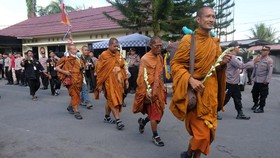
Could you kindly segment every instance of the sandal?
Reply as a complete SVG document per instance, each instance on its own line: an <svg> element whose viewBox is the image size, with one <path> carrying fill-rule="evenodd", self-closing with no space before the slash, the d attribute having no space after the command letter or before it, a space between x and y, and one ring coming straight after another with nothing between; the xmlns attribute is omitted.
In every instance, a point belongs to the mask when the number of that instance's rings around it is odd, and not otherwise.
<svg viewBox="0 0 280 158"><path fill-rule="evenodd" d="M145 125L143 123L143 119L141 118L138 119L139 129L139 131L142 135L144 132Z"/></svg>
<svg viewBox="0 0 280 158"><path fill-rule="evenodd" d="M164 142L161 140L160 136L157 136L152 138L153 139L153 143L157 146L161 146L160 147L164 146Z"/></svg>
<svg viewBox="0 0 280 158"><path fill-rule="evenodd" d="M117 122L114 120L113 120L110 116L106 118L105 116L104 121L105 123L114 124Z"/></svg>
<svg viewBox="0 0 280 158"><path fill-rule="evenodd" d="M123 101L122 107L126 107L126 103L124 102Z"/></svg>
<svg viewBox="0 0 280 158"><path fill-rule="evenodd" d="M94 106L92 104L88 103L87 102L86 107L88 109L90 109Z"/></svg>
<svg viewBox="0 0 280 158"><path fill-rule="evenodd" d="M74 112L73 107L69 105L67 108L67 110L70 114L74 114Z"/></svg>
<svg viewBox="0 0 280 158"><path fill-rule="evenodd" d="M83 119L83 118L80 113L81 112L75 112L74 114L75 118L79 120Z"/></svg>
<svg viewBox="0 0 280 158"><path fill-rule="evenodd" d="M37 97L33 97L32 99L33 101L37 101L38 100Z"/></svg>
<svg viewBox="0 0 280 158"><path fill-rule="evenodd" d="M118 120L116 121L117 125L117 129L119 130L123 130L121 129L125 127L125 126L122 122L121 120Z"/></svg>

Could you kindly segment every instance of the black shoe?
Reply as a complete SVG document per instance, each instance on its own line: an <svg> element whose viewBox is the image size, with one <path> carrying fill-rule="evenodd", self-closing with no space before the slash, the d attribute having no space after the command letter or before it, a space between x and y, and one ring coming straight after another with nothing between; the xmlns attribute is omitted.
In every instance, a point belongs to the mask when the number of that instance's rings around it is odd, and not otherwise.
<svg viewBox="0 0 280 158"><path fill-rule="evenodd" d="M73 107L69 105L67 108L67 110L70 114L74 114L74 112Z"/></svg>
<svg viewBox="0 0 280 158"><path fill-rule="evenodd" d="M257 104L256 104L250 109L252 110L256 110L257 109L259 105Z"/></svg>
<svg viewBox="0 0 280 158"><path fill-rule="evenodd" d="M125 126L119 118L117 121L116 119L117 128L118 130L122 130Z"/></svg>
<svg viewBox="0 0 280 158"><path fill-rule="evenodd" d="M188 154L186 150L184 153L183 151L180 155L180 158L191 158L193 156L189 155Z"/></svg>
<svg viewBox="0 0 280 158"><path fill-rule="evenodd" d="M241 113L237 115L236 119L245 120L249 120L251 118L249 117L248 117L242 113Z"/></svg>
<svg viewBox="0 0 280 158"><path fill-rule="evenodd" d="M141 118L138 119L139 129L139 131L142 135L144 133L145 125L143 123L143 119Z"/></svg>
<svg viewBox="0 0 280 158"><path fill-rule="evenodd" d="M263 108L259 108L255 110L254 113L264 113L264 112Z"/></svg>
<svg viewBox="0 0 280 158"><path fill-rule="evenodd" d="M83 119L82 114L81 116L80 112L75 112L74 115L75 118L79 120Z"/></svg>
<svg viewBox="0 0 280 158"><path fill-rule="evenodd" d="M160 147L164 146L164 142L161 140L160 136L155 136L157 137L153 137L152 140L155 145Z"/></svg>

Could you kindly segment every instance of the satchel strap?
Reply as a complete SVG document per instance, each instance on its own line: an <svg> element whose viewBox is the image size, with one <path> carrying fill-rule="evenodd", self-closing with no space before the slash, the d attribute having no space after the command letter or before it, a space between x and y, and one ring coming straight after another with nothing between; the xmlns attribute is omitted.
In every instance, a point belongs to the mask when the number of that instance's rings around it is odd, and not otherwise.
<svg viewBox="0 0 280 158"><path fill-rule="evenodd" d="M193 76L194 70L195 54L195 37L193 33L191 36L191 42L190 55L189 70L190 75L191 73L191 76Z"/></svg>

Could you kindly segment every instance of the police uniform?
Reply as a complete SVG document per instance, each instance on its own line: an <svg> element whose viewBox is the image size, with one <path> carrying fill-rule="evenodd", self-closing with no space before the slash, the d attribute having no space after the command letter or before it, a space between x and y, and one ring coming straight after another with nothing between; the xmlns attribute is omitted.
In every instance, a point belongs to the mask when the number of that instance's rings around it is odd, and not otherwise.
<svg viewBox="0 0 280 158"><path fill-rule="evenodd" d="M253 67L253 66L252 62L248 62L245 64L236 58L235 53L233 52L231 52L232 56L231 62L227 63L226 77L226 95L224 105L226 105L230 99L231 98L233 98L234 102L235 108L238 114L237 115L236 119L243 119L247 120L251 118L246 116L243 113L242 108L241 93L239 88L240 76L240 70L248 68ZM229 46L235 47L235 49L239 47L237 42L236 41L232 43ZM235 50L233 51L238 51L239 50ZM237 54L239 52L236 52L236 53Z"/></svg>
<svg viewBox="0 0 280 158"><path fill-rule="evenodd" d="M43 73L44 71L46 74L47 70L47 66L46 63L48 59L47 57L41 57L39 60L39 61L43 67L44 69L45 70L41 73L41 78L43 86L41 89L48 89L49 82L49 78ZM41 52L41 54L45 54L45 52Z"/></svg>
<svg viewBox="0 0 280 158"><path fill-rule="evenodd" d="M34 97L36 92L40 87L40 82L39 80L40 74L44 69L39 61L36 59L29 58L28 60L23 60L21 65L24 67L25 71L25 75L27 79L29 87L30 87L30 95Z"/></svg>
<svg viewBox="0 0 280 158"><path fill-rule="evenodd" d="M4 65L5 69L3 70L5 70L5 74L8 81L7 85L11 85L13 84L12 69L12 63L10 57L9 58L8 53L5 53L6 57L7 56L4 61Z"/></svg>
<svg viewBox="0 0 280 158"><path fill-rule="evenodd" d="M22 81L23 72L22 74L23 70L22 72L23 67L21 65L22 60L21 57L17 57L15 60L15 67L16 79L16 83L14 84L18 85L20 81L22 86L23 84L23 79Z"/></svg>
<svg viewBox="0 0 280 158"><path fill-rule="evenodd" d="M266 99L269 93L269 88L268 86L271 80L273 68L273 61L268 55L264 57L257 57L261 59L254 64L254 68L252 74L252 79L254 82L253 88L251 92L252 92L252 94L254 105L251 109L254 110L254 113L263 113L264 111L264 107L266 103ZM270 47L264 46L262 49L262 51L270 51Z"/></svg>
<svg viewBox="0 0 280 158"><path fill-rule="evenodd" d="M58 77L56 69L55 71L56 64L58 61L59 60L55 58L53 59L49 58L46 62L47 69L47 73L51 76L50 82L51 90L52 95L57 95L55 96L59 95L59 91L57 90L59 90L61 86L61 82L59 78Z"/></svg>
<svg viewBox="0 0 280 158"><path fill-rule="evenodd" d="M140 62L140 58L138 54L133 54L135 55L129 55L127 61L129 61L128 69L131 75L131 77L129 79L129 89L130 93L135 93L135 91L137 86L137 82L136 82L137 80L139 68ZM131 48L130 51L137 51L133 48Z"/></svg>

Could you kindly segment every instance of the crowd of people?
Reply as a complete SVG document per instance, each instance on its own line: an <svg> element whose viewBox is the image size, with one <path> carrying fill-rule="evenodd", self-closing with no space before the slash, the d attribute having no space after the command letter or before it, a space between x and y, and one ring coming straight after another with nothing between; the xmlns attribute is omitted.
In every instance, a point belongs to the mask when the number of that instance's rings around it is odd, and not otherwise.
<svg viewBox="0 0 280 158"><path fill-rule="evenodd" d="M164 65L163 58L161 54L162 48L162 40L158 37L152 37L149 44L151 50L144 55L141 59L134 48L130 49L130 55L125 59L119 51L119 44L117 38L111 38L109 41L108 49L101 53L99 57L95 58L93 52L90 52L88 46L82 46L80 54L75 45L69 45L67 51L62 58L58 58L53 51L49 51L49 58L47 58L44 51L41 51L41 56L40 60L35 59L31 50L27 51L23 58L19 52L14 57L12 53L0 55L0 66L3 79L5 74L8 86L13 84L30 87L30 94L34 101L38 100L36 93L42 83L42 89L48 89L50 83L51 94L55 96L59 96L59 90L62 84L66 87L71 98L70 103L67 109L70 114L73 114L76 119L83 119L82 115L79 111L79 105L85 106L90 110L93 106L89 98L89 93L94 93L94 99L100 99L99 94L103 92L107 102L105 107L104 122L111 124L116 124L117 129L121 130L125 127L125 123L121 119L121 115L122 109L125 105L124 100L128 92L135 94L132 111L134 113L141 113L146 116L138 119L139 132L144 133L146 124L150 122L151 126L153 143L158 146L164 146L164 143L159 135L158 126L161 121L165 109L167 93L164 87L163 72ZM215 13L212 7L201 7L197 12L196 21L198 25L194 35L185 35L179 43L176 53L172 59L170 65L173 84L172 99L170 105L170 109L174 116L181 121L185 121L185 126L188 133L192 136L185 151L181 153L180 158L198 158L203 154L208 155L210 151L210 145L213 141L215 137L215 132L218 125L217 117L219 112L232 96L237 111L237 115L236 119L242 119L246 120L251 119L243 113L242 109L241 94L238 87L239 77L239 69L252 68L252 79L247 82L254 83L252 93L254 105L252 109L256 113L264 113L265 100L268 94L268 86L271 79L273 61L269 56L270 47L264 46L261 55L245 64L235 58L239 50L239 43L232 43L233 50L226 53L210 76L203 83L202 80L222 53L218 38L212 37L209 32L214 27L215 19ZM188 87L196 93L197 102L195 108L190 109L188 103ZM193 74L189 73L190 61L190 53L194 44L195 51L194 70Z"/></svg>

